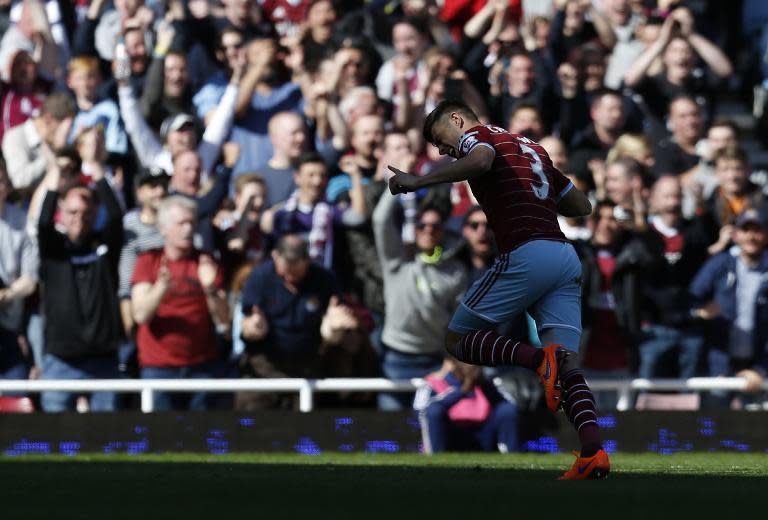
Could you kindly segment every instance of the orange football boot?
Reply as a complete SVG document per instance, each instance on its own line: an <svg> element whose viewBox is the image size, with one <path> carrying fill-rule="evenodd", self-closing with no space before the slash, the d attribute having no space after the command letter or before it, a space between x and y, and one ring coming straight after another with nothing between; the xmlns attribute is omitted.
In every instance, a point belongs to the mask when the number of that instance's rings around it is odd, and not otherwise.
<svg viewBox="0 0 768 520"><path fill-rule="evenodd" d="M596 454L591 457L581 457L578 453L574 452L577 458L572 468L562 475L558 480L576 480L599 479L603 479L607 477L610 471L610 463L607 453L601 448Z"/></svg>
<svg viewBox="0 0 768 520"><path fill-rule="evenodd" d="M546 404L548 409L552 412L556 412L562 403L562 389L559 378L559 368L558 364L559 360L558 352L565 353L565 349L560 345L554 344L542 348L544 355L544 359L541 364L536 370L540 382L544 389Z"/></svg>

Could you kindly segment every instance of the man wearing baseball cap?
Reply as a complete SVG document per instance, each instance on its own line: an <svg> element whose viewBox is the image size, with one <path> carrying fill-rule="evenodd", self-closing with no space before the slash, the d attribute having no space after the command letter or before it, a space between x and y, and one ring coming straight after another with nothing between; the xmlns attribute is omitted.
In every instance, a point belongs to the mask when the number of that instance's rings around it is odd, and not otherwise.
<svg viewBox="0 0 768 520"><path fill-rule="evenodd" d="M117 77L120 114L142 167L160 167L171 173L174 169L173 160L182 151L196 151L199 155L201 163L201 173L203 182L211 175L221 153L222 147L232 127L239 88L239 77L233 76L203 132L199 136L198 121L193 115L186 113L176 113L162 120L159 139L150 127L141 112L138 101L127 77Z"/></svg>
<svg viewBox="0 0 768 520"><path fill-rule="evenodd" d="M705 402L727 406L731 404L754 400L754 394L760 391L768 371L768 329L764 325L768 320L768 223L765 212L755 209L746 209L736 219L733 239L736 246L709 259L704 265L692 282L690 290L693 303L692 315L701 320L702 330L707 348L708 376L736 376L746 379L746 393L737 395L712 393Z"/></svg>

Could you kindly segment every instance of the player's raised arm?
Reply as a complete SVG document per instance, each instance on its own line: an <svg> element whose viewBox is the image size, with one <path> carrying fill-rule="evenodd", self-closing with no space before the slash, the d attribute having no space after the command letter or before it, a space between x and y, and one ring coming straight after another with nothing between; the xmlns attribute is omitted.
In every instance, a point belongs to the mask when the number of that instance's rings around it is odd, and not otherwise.
<svg viewBox="0 0 768 520"><path fill-rule="evenodd" d="M556 209L559 214L566 217L577 217L590 215L592 211L592 206L589 200L585 194L575 187L571 187L560 199L557 203Z"/></svg>
<svg viewBox="0 0 768 520"><path fill-rule="evenodd" d="M450 155L458 160L423 177L414 176L391 166L388 167L395 174L389 181L390 191L394 194L407 192L436 184L471 180L489 171L495 159L495 149L491 144L482 142L476 138L477 131L467 135L468 131L481 125L477 116L467 104L457 100L444 100L426 117L423 130L424 139L438 148L441 155Z"/></svg>
<svg viewBox="0 0 768 520"><path fill-rule="evenodd" d="M389 181L390 190L393 194L410 192L421 188L443 183L450 183L471 180L488 172L491 168L496 154L492 148L484 146L479 146L474 149L468 155L440 168L425 176L421 177L404 172L393 166L387 166L395 175Z"/></svg>

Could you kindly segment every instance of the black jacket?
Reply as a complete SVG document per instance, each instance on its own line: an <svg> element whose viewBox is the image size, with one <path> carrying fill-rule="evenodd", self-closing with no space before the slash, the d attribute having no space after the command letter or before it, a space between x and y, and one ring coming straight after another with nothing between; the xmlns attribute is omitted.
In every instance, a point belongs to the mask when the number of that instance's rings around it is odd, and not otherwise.
<svg viewBox="0 0 768 520"><path fill-rule="evenodd" d="M122 334L117 294L118 280L117 268L123 239L122 210L107 181L101 180L96 185L96 191L107 212L107 220L104 229L75 244L55 228L54 217L59 197L57 192L47 192L43 204L39 222L39 247L41 259L40 275L42 308L46 317L45 338L45 351L58 357L71 359L86 356L111 355L115 353Z"/></svg>
<svg viewBox="0 0 768 520"><path fill-rule="evenodd" d="M623 331L629 349L628 356L630 369L635 370L638 361L637 350L641 325L640 314L643 271L659 261L652 253L645 236L627 235L613 249L616 262L611 285L616 305L615 311L617 320ZM588 344L592 323L592 316L588 302L601 292L601 275L597 261L597 249L591 242L576 242L574 245L582 263L582 325L583 331L581 341L582 346Z"/></svg>
<svg viewBox="0 0 768 520"><path fill-rule="evenodd" d="M652 227L644 236L654 258L658 260L653 262L644 269L643 278L640 320L671 327L681 327L691 325L690 312L691 304L689 300L688 288L697 273L708 257L708 247L711 243L710 234L703 219L681 220L677 228L683 239L683 249L680 255L665 255L664 237Z"/></svg>

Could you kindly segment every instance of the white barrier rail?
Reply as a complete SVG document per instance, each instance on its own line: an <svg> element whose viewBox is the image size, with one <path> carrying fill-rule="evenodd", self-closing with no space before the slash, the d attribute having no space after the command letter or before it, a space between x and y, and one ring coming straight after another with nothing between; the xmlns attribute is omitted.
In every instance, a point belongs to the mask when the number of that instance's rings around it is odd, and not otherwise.
<svg viewBox="0 0 768 520"><path fill-rule="evenodd" d="M380 378L343 378L314 380L294 378L281 379L113 379L71 380L0 380L0 395L7 392L20 392L33 393L49 391L139 393L141 397L141 411L153 412L154 392L192 392L196 391L219 392L238 392L243 391L260 392L299 393L299 407L302 412L313 411L314 392L358 391L363 392L412 392L425 382L419 378L404 380L391 380ZM617 391L619 396L618 410L627 410L631 405L632 391L701 391L718 390L737 391L746 389L746 380L742 378L703 378L677 379L595 379L588 381L593 391ZM768 382L764 382L762 389L768 391Z"/></svg>

